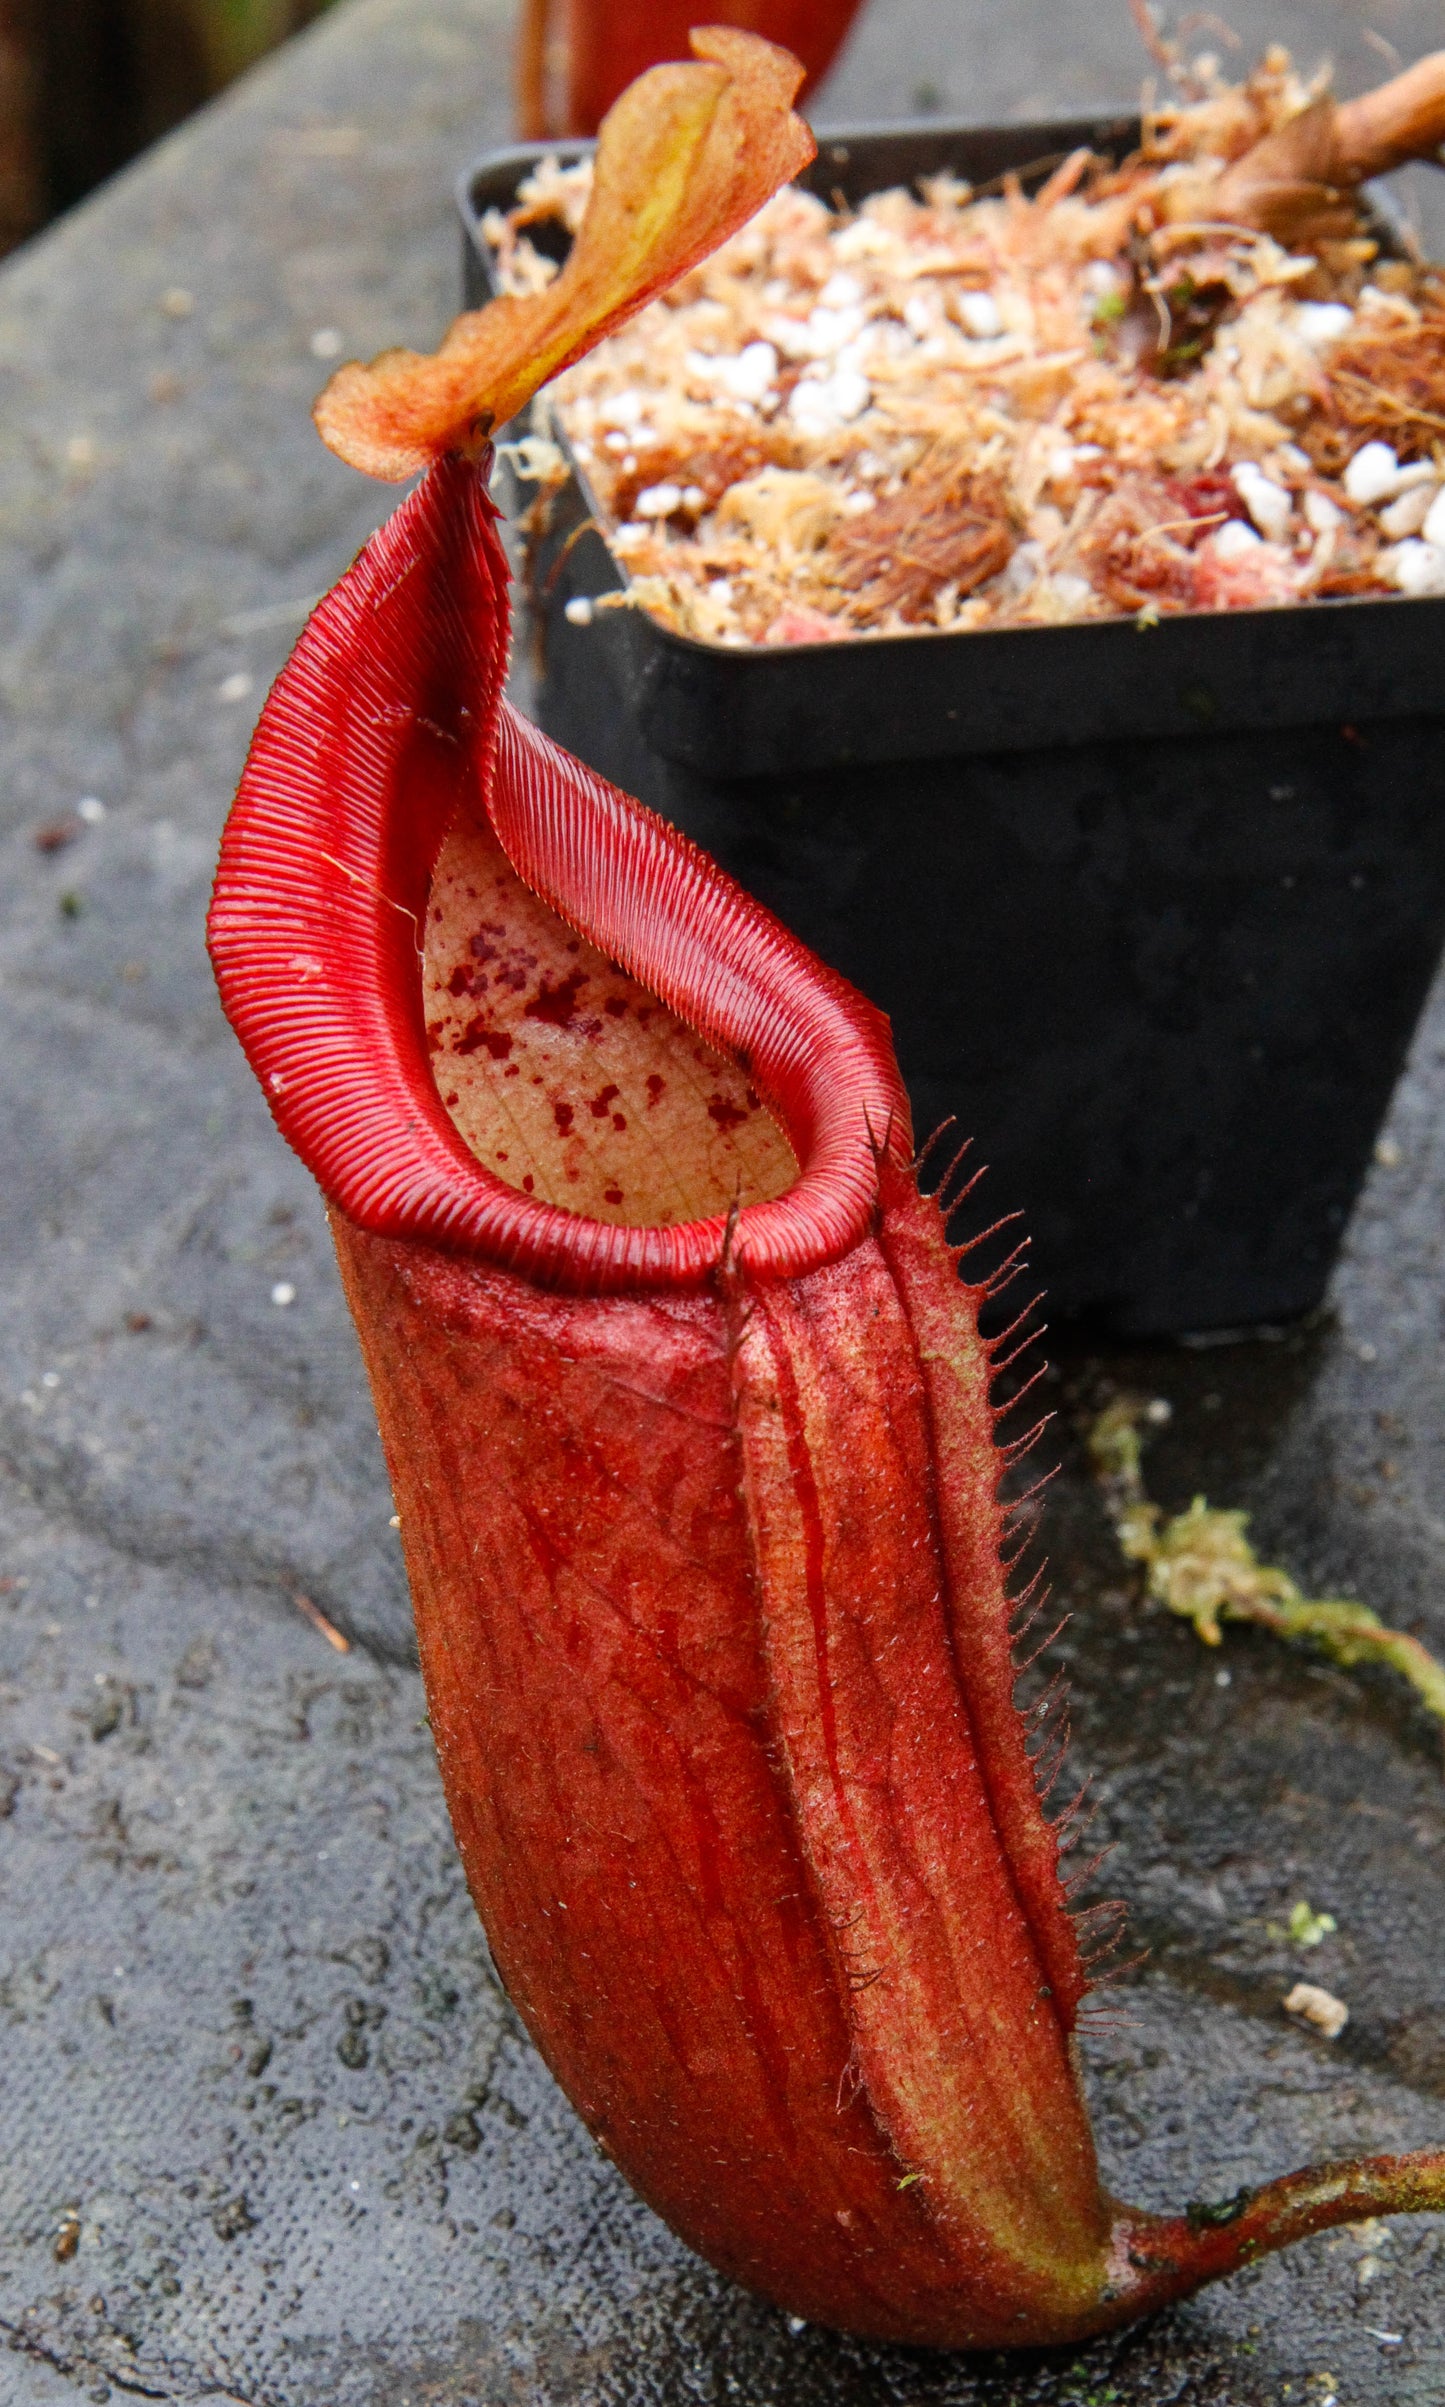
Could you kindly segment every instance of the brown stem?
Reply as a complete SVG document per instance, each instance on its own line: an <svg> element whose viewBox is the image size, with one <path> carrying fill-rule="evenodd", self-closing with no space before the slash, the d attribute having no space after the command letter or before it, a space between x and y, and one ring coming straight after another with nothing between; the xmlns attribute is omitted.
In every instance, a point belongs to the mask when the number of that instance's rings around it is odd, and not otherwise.
<svg viewBox="0 0 1445 2407"><path fill-rule="evenodd" d="M1445 51L1439 51L1419 61L1386 84L1335 109L1339 180L1355 183L1388 173L1410 160L1428 159L1440 164L1439 154L1445 139Z"/></svg>
<svg viewBox="0 0 1445 2407"><path fill-rule="evenodd" d="M1414 159L1438 160L1445 137L1445 52L1437 52L1358 100L1340 104L1325 96L1262 139L1226 170L1213 187L1211 214L1262 230L1287 243L1309 243L1354 231L1353 191L1359 184Z"/></svg>
<svg viewBox="0 0 1445 2407"><path fill-rule="evenodd" d="M1354 230L1355 212L1347 193L1357 179L1343 173L1337 132L1339 112L1336 102L1326 97L1317 101L1264 138L1226 169L1210 192L1210 214L1233 223L1258 228L1287 244L1347 235Z"/></svg>
<svg viewBox="0 0 1445 2407"><path fill-rule="evenodd" d="M1216 2204L1193 2204L1179 2217L1155 2219L1120 2208L1112 2230L1121 2286L1111 2301L1120 2322L1155 2309L1268 2254L1325 2229L1371 2216L1445 2209L1445 2149L1313 2166Z"/></svg>

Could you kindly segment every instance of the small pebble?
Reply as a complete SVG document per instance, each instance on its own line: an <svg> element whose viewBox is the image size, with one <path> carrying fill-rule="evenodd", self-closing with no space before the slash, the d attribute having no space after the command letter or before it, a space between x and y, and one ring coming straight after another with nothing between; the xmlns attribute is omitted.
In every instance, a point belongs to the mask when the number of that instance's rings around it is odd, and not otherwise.
<svg viewBox="0 0 1445 2407"><path fill-rule="evenodd" d="M611 397L605 404L605 415L619 426L631 428L635 438L645 418L647 404L643 395L635 389L630 388Z"/></svg>
<svg viewBox="0 0 1445 2407"><path fill-rule="evenodd" d="M1400 471L1398 459L1393 449L1382 441L1375 440L1366 443L1353 457L1344 472L1343 485L1348 498L1358 506L1372 506L1388 498L1398 490Z"/></svg>
<svg viewBox="0 0 1445 2407"><path fill-rule="evenodd" d="M290 1281L277 1281L270 1290L270 1300L274 1306L285 1308L293 1304L296 1298L296 1288Z"/></svg>
<svg viewBox="0 0 1445 2407"><path fill-rule="evenodd" d="M735 398L756 403L762 400L776 379L779 364L777 351L769 341L757 340L746 344L736 358L719 364L725 368L724 382Z"/></svg>
<svg viewBox="0 0 1445 2407"><path fill-rule="evenodd" d="M570 624L578 627L591 625L594 615L593 601L587 596L574 596L567 601L564 608L564 618Z"/></svg>
<svg viewBox="0 0 1445 2407"><path fill-rule="evenodd" d="M1445 542L1445 515L1438 512L1438 498L1433 488L1422 484L1406 490L1381 509L1379 516L1381 530L1394 542L1420 534L1432 517L1439 517L1439 528L1427 540L1438 543Z"/></svg>
<svg viewBox="0 0 1445 2407"><path fill-rule="evenodd" d="M1292 500L1289 493L1269 479L1256 464L1244 462L1233 468L1233 481L1254 525L1267 540L1278 541L1285 537L1292 514Z"/></svg>
<svg viewBox="0 0 1445 2407"><path fill-rule="evenodd" d="M99 824L106 818L106 805L98 796L86 795L79 800L76 807L76 813L80 820L91 827Z"/></svg>
<svg viewBox="0 0 1445 2407"><path fill-rule="evenodd" d="M314 331L310 338L310 351L319 360L330 360L338 358L345 346L345 340L341 331L333 327L323 327Z"/></svg>
<svg viewBox="0 0 1445 2407"><path fill-rule="evenodd" d="M1402 1151L1398 1142L1391 1137L1383 1136L1377 1142L1374 1149L1374 1159L1379 1165L1389 1168L1397 1167L1402 1159Z"/></svg>
<svg viewBox="0 0 1445 2407"><path fill-rule="evenodd" d="M1341 303L1305 303L1298 304L1294 319L1295 329L1313 348L1320 349L1339 341L1350 329L1353 323L1353 311Z"/></svg>
<svg viewBox="0 0 1445 2407"><path fill-rule="evenodd" d="M161 294L158 305L163 314L178 320L189 317L195 309L195 296L190 290L174 285Z"/></svg>
<svg viewBox="0 0 1445 2407"><path fill-rule="evenodd" d="M683 498L682 489L674 483L665 482L644 489L638 493L634 505L635 516L643 520L667 518L681 506Z"/></svg>
<svg viewBox="0 0 1445 2407"><path fill-rule="evenodd" d="M860 371L843 367L826 379L806 378L795 387L789 403L789 415L802 434L809 436L824 435L862 415L872 400L871 388Z"/></svg>
<svg viewBox="0 0 1445 2407"><path fill-rule="evenodd" d="M1400 593L1416 598L1437 596L1445 592L1445 548L1427 540L1407 539L1382 556L1383 563Z"/></svg>
<svg viewBox="0 0 1445 2407"><path fill-rule="evenodd" d="M1018 544L1001 574L1001 582L1010 593L1020 595L1028 593L1039 577L1046 572L1047 558L1041 544L1033 539Z"/></svg>
<svg viewBox="0 0 1445 2407"><path fill-rule="evenodd" d="M237 670L223 679L217 689L219 699L226 703L234 703L245 699L252 692L253 680L249 673Z"/></svg>
<svg viewBox="0 0 1445 2407"><path fill-rule="evenodd" d="M1211 540L1213 551L1219 560L1226 562L1244 557L1260 546L1262 539L1254 527L1241 520L1230 519L1217 529Z"/></svg>
<svg viewBox="0 0 1445 2407"><path fill-rule="evenodd" d="M863 321L861 312L855 309L836 310L819 306L813 309L802 332L806 346L806 354L816 358L830 358L835 356L857 337Z"/></svg>
<svg viewBox="0 0 1445 2407"><path fill-rule="evenodd" d="M1317 1985L1305 1982L1297 1982L1282 2001L1283 2011L1304 2022L1330 2040L1338 2038L1349 2021L1349 2009L1345 2003Z"/></svg>
<svg viewBox="0 0 1445 2407"><path fill-rule="evenodd" d="M834 408L843 422L850 422L862 414L869 407L872 398L871 387L861 373L854 369L842 369L830 381Z"/></svg>
<svg viewBox="0 0 1445 2407"><path fill-rule="evenodd" d="M997 302L991 293L983 292L964 292L958 296L955 305L956 316L966 334L980 340L997 338L1003 331L1003 319Z"/></svg>
<svg viewBox="0 0 1445 2407"><path fill-rule="evenodd" d="M1433 545L1445 547L1445 486L1434 492L1428 511L1421 521L1421 531L1425 541Z"/></svg>

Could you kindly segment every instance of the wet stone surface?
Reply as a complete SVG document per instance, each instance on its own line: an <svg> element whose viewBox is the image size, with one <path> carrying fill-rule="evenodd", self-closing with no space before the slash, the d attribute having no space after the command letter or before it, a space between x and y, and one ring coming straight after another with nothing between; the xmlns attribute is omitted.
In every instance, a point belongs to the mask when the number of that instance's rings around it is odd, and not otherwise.
<svg viewBox="0 0 1445 2407"><path fill-rule="evenodd" d="M506 132L505 12L484 0L361 0L7 269L0 283L4 434L0 465L0 1148L0 2400L35 2407L131 2396L286 2407L552 2407L556 2403L1073 2403L1436 2402L1445 2392L1445 2222L1430 2218L1321 2239L1120 2340L1063 2359L970 2362L877 2351L789 2323L700 2268L629 2195L560 2100L491 1980L442 1812L376 1434L313 1189L276 1138L215 1005L200 939L218 829L258 701L303 616L388 504L319 451L304 415L324 357L437 334L456 288L448 181L465 156ZM1307 1332L1101 1360L1063 1351L1052 1386L1064 1463L1045 1531L1069 1624L1077 1770L1096 1774L1107 1893L1125 1896L1148 1960L1105 1996L1086 2048L1104 2155L1118 2188L1152 2205L1219 2195L1311 2156L1445 2139L1445 1803L1440 1736L1387 1674L1347 1673L1240 1632L1217 1655L1137 1599L1082 1461L1080 1429L1122 1387L1173 1404L1146 1464L1157 1496L1250 1505L1264 1549L1314 1587L1356 1594L1445 1649L1445 1423L1440 1396L1445 990L1426 1019L1325 1317ZM1110 94L1126 60L1033 10L1034 49L981 52L982 10L939 10L990 64L947 98L979 112ZM837 98L859 114L935 33L901 4L874 10ZM1302 1976L1345 1998L1352 2020L1333 2044L1284 2018L1279 1999ZM1302 1897L1339 1927L1308 1952L1279 1935ZM298 1595L352 1643L333 1647Z"/></svg>

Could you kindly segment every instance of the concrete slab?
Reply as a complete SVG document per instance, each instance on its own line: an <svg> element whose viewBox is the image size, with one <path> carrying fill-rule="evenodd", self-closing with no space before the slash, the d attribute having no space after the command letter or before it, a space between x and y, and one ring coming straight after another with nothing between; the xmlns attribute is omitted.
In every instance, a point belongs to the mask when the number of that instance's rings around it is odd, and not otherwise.
<svg viewBox="0 0 1445 2407"><path fill-rule="evenodd" d="M440 1804L376 1434L313 1189L278 1141L216 1007L200 939L214 846L258 701L305 613L388 505L320 451L305 416L326 355L436 337L456 293L450 177L507 128L506 11L497 0L357 0L13 262L0 277L0 746L0 1260L0 2339L0 2400L44 2407L110 2395L286 2407L562 2407L564 2402L930 2403L1436 2402L1445 2392L1445 2224L1319 2241L1126 2338L1066 2359L970 2362L877 2351L788 2324L698 2266L629 2195L557 2096L491 1979ZM1440 1401L1445 990L1429 1013L1324 1323L1268 1341L1060 1366L1066 1464L1047 1536L1069 1602L1079 1767L1097 1772L1116 1889L1153 1953L1088 2053L1104 2148L1119 2187L1154 2204L1217 2193L1311 2155L1445 2138L1445 1809L1439 1736L1391 1684L1233 1637L1221 1659L1136 1605L1079 1459L1076 1433L1109 1378L1144 1385L1176 1405L1150 1469L1161 1496L1245 1502L1301 1577L1355 1592L1445 1645L1445 1420ZM838 114L886 113L924 85L980 114L1116 96L1136 70L1121 16L876 0L827 97ZM1333 2047L1286 2023L1277 2000L1302 1968L1342 1991L1354 2018ZM1336 1913L1340 1933L1306 1964L1270 1932L1298 1895ZM1289 25L1364 62L1358 13L1296 1ZM1377 25L1402 44L1427 38L1431 11L1401 5ZM106 805L53 851L34 839L88 796ZM352 1641L338 1653L294 1603L300 1593Z"/></svg>

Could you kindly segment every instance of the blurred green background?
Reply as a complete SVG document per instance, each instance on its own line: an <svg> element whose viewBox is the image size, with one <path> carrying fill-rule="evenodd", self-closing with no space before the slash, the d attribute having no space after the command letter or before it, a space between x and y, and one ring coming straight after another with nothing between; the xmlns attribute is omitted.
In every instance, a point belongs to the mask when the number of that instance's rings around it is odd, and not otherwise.
<svg viewBox="0 0 1445 2407"><path fill-rule="evenodd" d="M322 12L330 0L0 0L0 251L8 249L78 198L280 41Z"/></svg>

